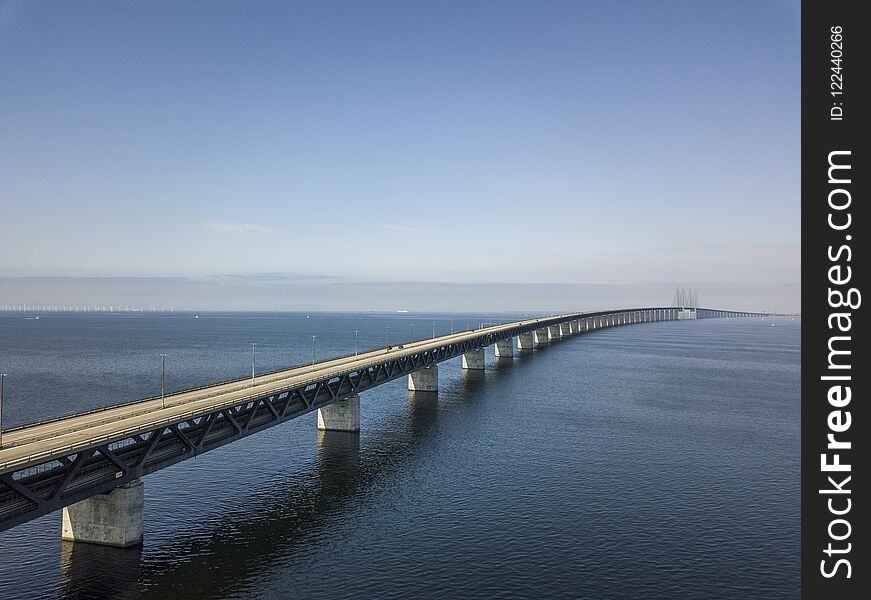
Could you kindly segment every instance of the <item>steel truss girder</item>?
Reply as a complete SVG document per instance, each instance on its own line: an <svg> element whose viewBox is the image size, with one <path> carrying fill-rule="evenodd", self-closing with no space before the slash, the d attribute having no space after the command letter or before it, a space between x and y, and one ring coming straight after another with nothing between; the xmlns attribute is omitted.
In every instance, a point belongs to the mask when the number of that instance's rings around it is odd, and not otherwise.
<svg viewBox="0 0 871 600"><path fill-rule="evenodd" d="M85 445L63 455L10 469L0 473L0 532L100 493L106 493L118 486L278 424L295 418L416 371L525 333L571 320L627 312L622 310L594 312L551 318L436 346L413 354L377 360L356 369L333 374L328 377L215 409L94 445ZM719 316L722 311L698 309L700 318ZM630 311L660 310L656 308L636 308ZM736 313L732 315L755 316L759 313Z"/></svg>

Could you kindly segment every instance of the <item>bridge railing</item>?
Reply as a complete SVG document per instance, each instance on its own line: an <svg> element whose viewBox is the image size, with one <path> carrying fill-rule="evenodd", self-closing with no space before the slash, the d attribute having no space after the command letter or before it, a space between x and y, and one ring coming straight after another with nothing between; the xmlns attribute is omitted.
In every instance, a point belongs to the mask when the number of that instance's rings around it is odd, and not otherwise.
<svg viewBox="0 0 871 600"><path fill-rule="evenodd" d="M56 447L0 463L0 473L15 466L58 454L124 437L143 431L147 427L135 426L79 441L75 443ZM500 323L438 337L447 337L459 335L488 336L490 330L510 325L519 326L520 322L541 327L566 321L630 311L660 310L664 308L631 308L558 315L525 320L518 322ZM333 357L312 365L308 363L263 372L258 376L265 377L296 369L310 367L314 370L330 363L356 357L362 360L369 356L374 359L378 353L387 354L394 344L370 350L364 353L354 353ZM90 410L13 427L5 431L14 431L33 426L95 413L112 408L128 406L160 399L157 396ZM273 388L266 387L218 405L209 407L210 411L221 410L243 403L253 401L273 393L281 393L287 386L278 384ZM147 428L164 426L202 414L204 409L200 407L150 422ZM233 383L245 383L251 381L247 376L222 382L203 385L176 392L165 398ZM343 368L296 382L293 386L306 386L346 373L349 369ZM189 402L197 402L227 393L246 389L247 385L241 385L236 389L219 391L190 400L166 405L170 408ZM143 410L127 414L128 418L158 411L157 409ZM435 338L425 338L405 344L416 344L439 339ZM35 436L10 447L22 445L40 438ZM763 315L758 313L727 311L748 316ZM360 366L360 370L376 364L377 360ZM95 424L99 425L115 420L110 418ZM668 310L677 307L663 307ZM261 386L270 384L265 381ZM701 309L713 311L718 309Z"/></svg>

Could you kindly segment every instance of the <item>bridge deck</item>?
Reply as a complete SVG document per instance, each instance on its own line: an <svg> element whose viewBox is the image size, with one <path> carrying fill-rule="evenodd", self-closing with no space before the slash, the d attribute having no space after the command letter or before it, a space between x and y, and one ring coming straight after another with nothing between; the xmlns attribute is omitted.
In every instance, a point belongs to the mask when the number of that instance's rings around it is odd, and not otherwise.
<svg viewBox="0 0 871 600"><path fill-rule="evenodd" d="M376 349L353 356L327 360L310 365L292 368L256 377L253 386L250 379L238 380L165 396L164 402L159 398L108 408L15 429L3 434L3 446L0 450L0 470L15 464L67 453L72 448L95 441L151 430L165 422L175 422L184 416L211 411L224 406L231 406L248 397L259 397L274 392L343 373L370 364L381 357L398 358L448 344L479 337L486 332L494 332L539 322L545 319L532 319L487 327L404 344L401 349L397 346Z"/></svg>
<svg viewBox="0 0 871 600"><path fill-rule="evenodd" d="M247 378L167 395L164 408L159 397L18 427L4 432L0 460L0 531L133 481L141 477L255 433L433 365L536 330L578 319L605 317L597 326L680 318L675 307L649 307L557 315L495 325L338 358L259 375L253 383ZM737 313L698 308L698 318L725 316L756 316L762 313ZM626 321L630 313L645 319Z"/></svg>

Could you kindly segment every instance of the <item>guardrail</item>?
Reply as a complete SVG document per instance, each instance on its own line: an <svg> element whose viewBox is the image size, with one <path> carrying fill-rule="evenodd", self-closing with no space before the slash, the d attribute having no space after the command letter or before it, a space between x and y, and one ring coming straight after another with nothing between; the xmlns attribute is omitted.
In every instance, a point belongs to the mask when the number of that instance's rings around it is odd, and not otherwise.
<svg viewBox="0 0 871 600"><path fill-rule="evenodd" d="M23 423L4 428L4 433L9 433L23 429L87 415L115 408L119 408L157 400L162 396L151 396L145 398L122 402L77 412L68 413L45 419ZM397 344L381 346L358 353L350 353L336 356L314 363L300 363L267 371L257 373L255 377L260 378L307 367L315 367L356 356L362 357L387 351ZM244 383L251 380L249 376L214 382L175 391L164 397L166 398L234 383ZM419 338L402 343L417 343L439 338ZM456 335L470 331L466 330L462 332L456 332L447 335ZM499 325L507 324L504 322Z"/></svg>
<svg viewBox="0 0 871 600"><path fill-rule="evenodd" d="M108 434L93 437L8 460L0 464L0 472L4 472L13 467L35 461L40 459L66 455L78 449L84 449L98 444L126 438L137 433L150 431L204 413L205 407L200 407L181 413L174 413L163 419L154 420L149 423L114 431ZM537 319L521 322L505 323L447 335L441 338L453 338L459 336L459 339L474 338L486 335L492 330L521 326L525 323L536 324L542 321L558 321L566 319L566 315L555 317ZM208 407L209 413L225 409L285 390L286 386L278 385L258 390L254 393L231 399L224 403ZM349 369L340 369L295 383L292 387L303 387L347 373ZM178 402L174 406L201 401L246 388L242 387L231 391L223 391L184 402ZM392 358L412 355L420 351L418 348L404 348L400 351L390 354ZM366 355L351 355L343 357L332 358L322 364L357 356L360 360L365 360ZM427 342L437 343L440 338L430 338L413 343L428 346ZM124 418L139 416L156 410L137 412ZM384 347L384 354L388 354L394 346ZM373 363L360 364L360 369L370 367ZM203 389L214 386L204 386L196 389ZM120 406L128 406L135 403L128 403ZM97 411L90 411L82 414L90 414ZM109 419L99 425L113 421ZM14 446L25 445L20 443Z"/></svg>
<svg viewBox="0 0 871 600"><path fill-rule="evenodd" d="M239 404L249 402L287 389L286 379L305 374L305 370L300 374L252 385L251 388L272 384L280 384L261 388L254 393L231 399L224 403L173 414L144 424L119 430L30 454L0 463L0 472L5 472L11 467L55 456L59 456L107 442L124 439L137 433L148 431L193 417L206 411L213 412L223 410ZM442 345L438 340L477 338L494 331L526 326L544 326L556 324L564 321L632 311L661 310L664 308L625 308L603 311L563 314L492 325L446 335L377 348L362 354L349 354L331 358L313 365L302 365L265 372L260 377L265 377L308 367L311 372L333 363L355 357L359 362L385 355L398 346L412 345L391 354L391 357L410 356L420 351L419 346ZM142 400L119 404L11 428L8 432L112 409L156 400L161 397L153 397ZM171 408L190 403L197 403L211 398L244 390L249 386L241 385L234 389L216 391L212 394L176 402L166 408ZM306 386L349 373L348 367L293 383L293 387ZM173 394L165 398L234 383L243 383L249 381L247 377L197 387ZM747 316L765 315L767 313L753 313L741 311L721 311L717 309L700 309L715 312L727 312ZM125 419L164 409L141 410L124 416ZM44 438L35 437L3 448L18 447ZM370 367L379 361L360 363L360 369ZM106 419L91 425L101 426L116 419ZM68 433L74 428L69 428L60 435ZM668 310L677 307L663 307Z"/></svg>

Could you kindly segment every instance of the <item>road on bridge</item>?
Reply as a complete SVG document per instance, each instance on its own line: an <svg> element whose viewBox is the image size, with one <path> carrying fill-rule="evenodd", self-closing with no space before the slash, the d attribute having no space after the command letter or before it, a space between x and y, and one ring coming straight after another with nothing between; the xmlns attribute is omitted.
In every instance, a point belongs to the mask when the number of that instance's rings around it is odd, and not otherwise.
<svg viewBox="0 0 871 600"><path fill-rule="evenodd" d="M247 397L260 397L272 392L320 380L369 364L380 356L401 357L493 332L539 322L553 316L491 326L369 351L350 356L326 360L312 365L299 366L255 377L253 385L250 377L169 395L99 410L17 428L4 432L0 452L0 471L19 464L68 454L70 449L100 440L116 438L139 431L149 431L164 423L172 423L189 414L201 413L236 404Z"/></svg>

